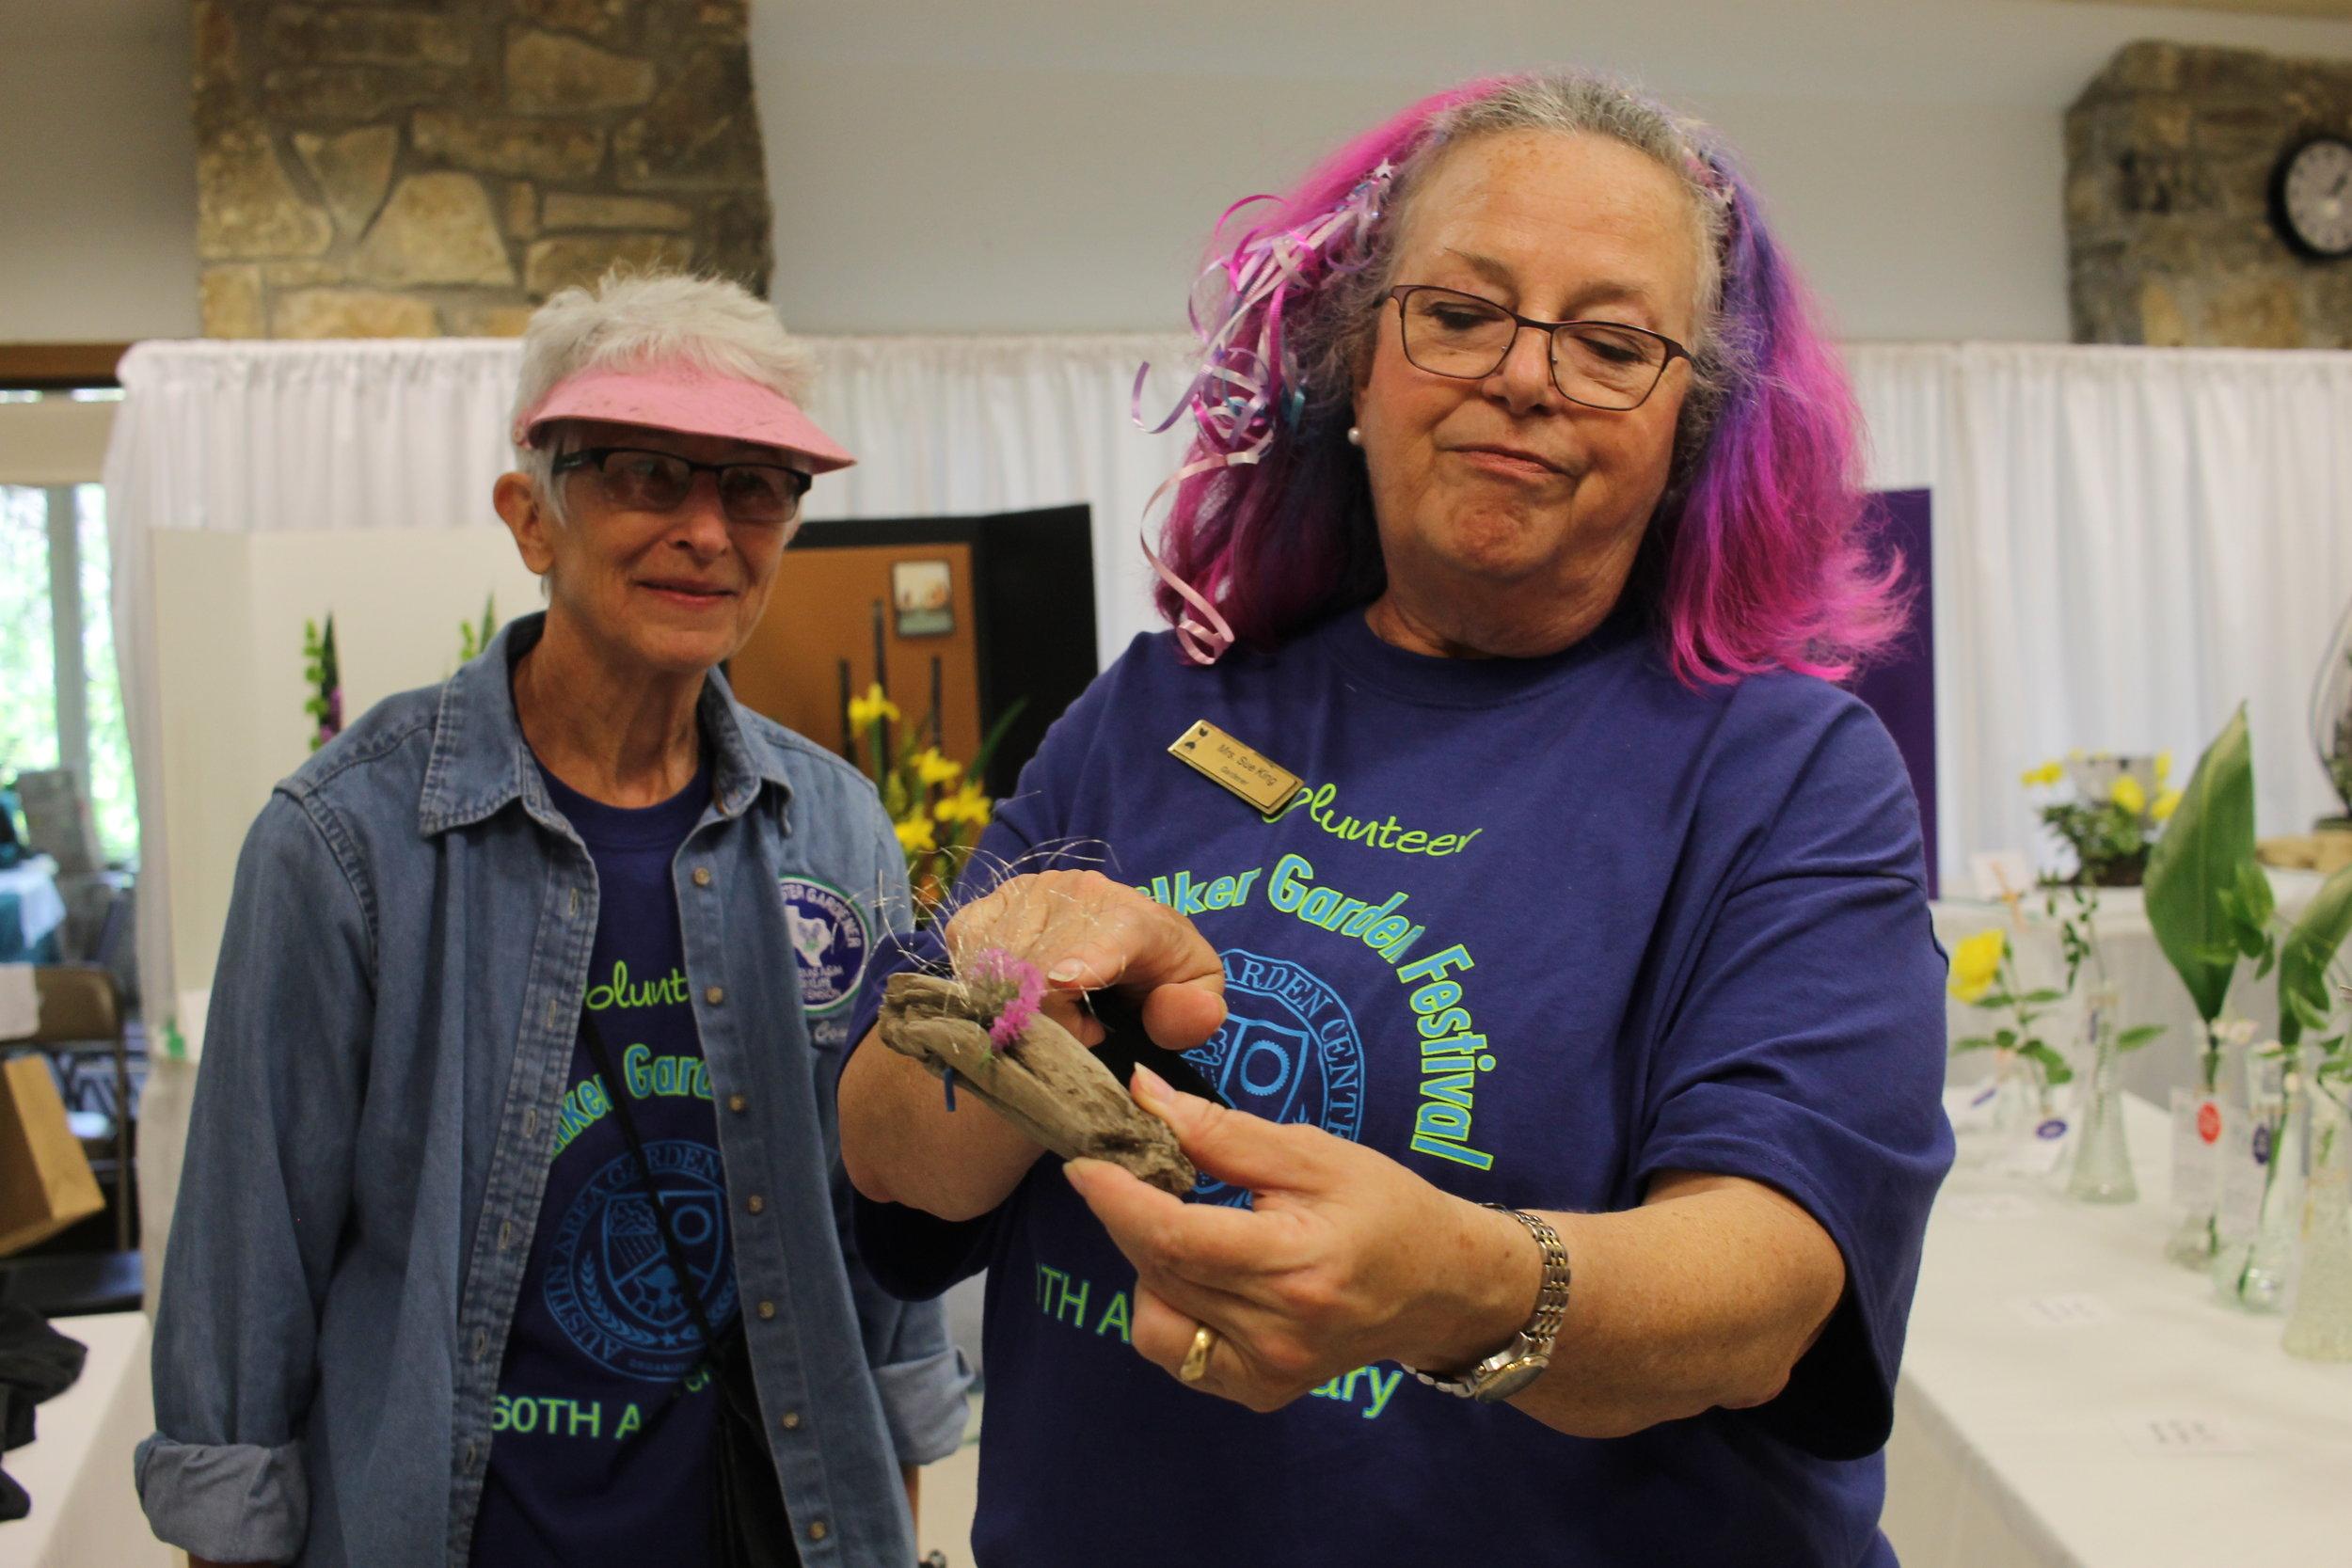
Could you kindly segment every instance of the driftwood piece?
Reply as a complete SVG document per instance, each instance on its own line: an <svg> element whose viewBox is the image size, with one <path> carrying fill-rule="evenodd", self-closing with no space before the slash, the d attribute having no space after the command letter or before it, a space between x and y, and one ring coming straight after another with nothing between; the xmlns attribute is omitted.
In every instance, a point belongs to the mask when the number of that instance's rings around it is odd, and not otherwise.
<svg viewBox="0 0 2352 1568"><path fill-rule="evenodd" d="M961 984L942 977L910 973L891 976L879 1021L881 1037L887 1047L922 1063L936 1077L955 1072L958 1092L975 1094L1012 1124L1060 1157L1105 1159L1163 1190L1181 1196L1194 1187L1197 1174L1167 1124L1144 1110L1089 1050L1041 1012L1031 1018L1012 1042L998 1047L973 1013L970 994Z"/></svg>

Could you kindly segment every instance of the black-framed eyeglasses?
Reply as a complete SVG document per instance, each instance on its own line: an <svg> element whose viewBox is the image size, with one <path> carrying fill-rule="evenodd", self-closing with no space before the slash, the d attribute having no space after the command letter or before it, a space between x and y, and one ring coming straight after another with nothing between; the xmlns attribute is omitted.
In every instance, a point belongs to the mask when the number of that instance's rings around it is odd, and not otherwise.
<svg viewBox="0 0 2352 1568"><path fill-rule="evenodd" d="M790 519L812 483L811 475L784 465L762 462L708 463L654 450L617 446L584 448L556 456L549 468L558 477L584 468L596 473L608 500L627 510L667 513L684 503L699 473L713 473L723 514L732 521L746 524L778 523Z"/></svg>
<svg viewBox="0 0 2352 1568"><path fill-rule="evenodd" d="M1523 328L1548 333L1552 383L1564 398L1586 407L1627 412L1646 402L1674 360L1693 358L1682 344L1659 333L1620 324L1590 321L1547 322L1522 316L1478 295L1433 285L1399 285L1389 293L1399 308L1402 349L1408 362L1425 372L1453 378L1481 380L1500 370Z"/></svg>

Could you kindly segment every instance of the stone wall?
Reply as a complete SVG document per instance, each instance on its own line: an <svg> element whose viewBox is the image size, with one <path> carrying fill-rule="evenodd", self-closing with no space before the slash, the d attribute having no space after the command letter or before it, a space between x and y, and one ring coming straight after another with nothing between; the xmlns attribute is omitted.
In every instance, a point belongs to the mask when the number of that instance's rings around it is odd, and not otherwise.
<svg viewBox="0 0 2352 1568"><path fill-rule="evenodd" d="M207 336L300 338L515 334L536 301L615 265L675 266L730 277L765 294L771 264L770 208L745 39L745 0L411 0L411 4L195 0L201 318Z"/></svg>
<svg viewBox="0 0 2352 1568"><path fill-rule="evenodd" d="M2293 251L2270 220L2272 173L2285 150L2311 134L2352 135L2352 61L2284 58L2255 52L2141 40L2122 50L2070 109L2065 125L2068 175L2065 194L2073 326L2075 341L2174 346L2352 347L2352 261L2312 261Z"/></svg>

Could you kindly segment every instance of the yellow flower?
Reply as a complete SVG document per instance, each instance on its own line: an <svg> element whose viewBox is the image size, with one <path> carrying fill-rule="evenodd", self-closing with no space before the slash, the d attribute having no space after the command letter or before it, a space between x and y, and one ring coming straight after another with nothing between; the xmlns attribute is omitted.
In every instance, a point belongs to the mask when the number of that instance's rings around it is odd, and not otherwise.
<svg viewBox="0 0 2352 1568"><path fill-rule="evenodd" d="M2006 945L2006 933L1996 927L1981 931L1962 941L1953 951L1948 987L1952 995L1965 1002L1973 1002L1986 991L1996 978Z"/></svg>
<svg viewBox="0 0 2352 1568"><path fill-rule="evenodd" d="M927 786L953 782L962 773L962 764L944 756L934 748L927 748L914 758L921 783Z"/></svg>
<svg viewBox="0 0 2352 1568"><path fill-rule="evenodd" d="M2159 794L2150 809L2150 814L2154 820L2161 823L2169 820L2181 801L2182 794L2179 789L2168 789Z"/></svg>
<svg viewBox="0 0 2352 1568"><path fill-rule="evenodd" d="M2169 779L2172 765L2173 753L2169 750L2158 752L2154 760L2154 779L2160 786L2166 784Z"/></svg>
<svg viewBox="0 0 2352 1568"><path fill-rule="evenodd" d="M903 852L930 852L937 847L931 821L918 817L895 823L895 832Z"/></svg>
<svg viewBox="0 0 2352 1568"><path fill-rule="evenodd" d="M2058 784L2063 777L2063 765L2055 759L2037 768L2027 770L2021 775L2021 783L2026 786L2049 786Z"/></svg>
<svg viewBox="0 0 2352 1568"><path fill-rule="evenodd" d="M2144 788L2137 779L2128 774L2118 776L2110 788L2110 800L2118 806L2136 816L2146 814L2149 802Z"/></svg>
<svg viewBox="0 0 2352 1568"><path fill-rule="evenodd" d="M956 793L942 799L933 808L933 815L941 823L963 821L984 827L991 819L991 802L977 784L967 781Z"/></svg>
<svg viewBox="0 0 2352 1568"><path fill-rule="evenodd" d="M865 696L852 698L849 705L849 715L852 729L861 733L869 728L879 720L899 721L900 711L889 700L879 683L870 684Z"/></svg>

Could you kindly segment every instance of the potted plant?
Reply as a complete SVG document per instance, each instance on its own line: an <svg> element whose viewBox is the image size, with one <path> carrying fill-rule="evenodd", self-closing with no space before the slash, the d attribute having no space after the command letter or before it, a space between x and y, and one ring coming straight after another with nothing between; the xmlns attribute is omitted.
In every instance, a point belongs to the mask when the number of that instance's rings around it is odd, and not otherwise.
<svg viewBox="0 0 2352 1568"><path fill-rule="evenodd" d="M2074 752L2063 763L2053 760L2022 775L2026 785L2054 791L2037 809L2043 825L2070 850L2074 867L2066 875L2044 875L2046 884L2106 887L2141 886L2151 848L2180 800L2179 792L2166 788L2170 768L2170 752L2145 755ZM2072 787L2067 795L2054 793L2062 783Z"/></svg>

